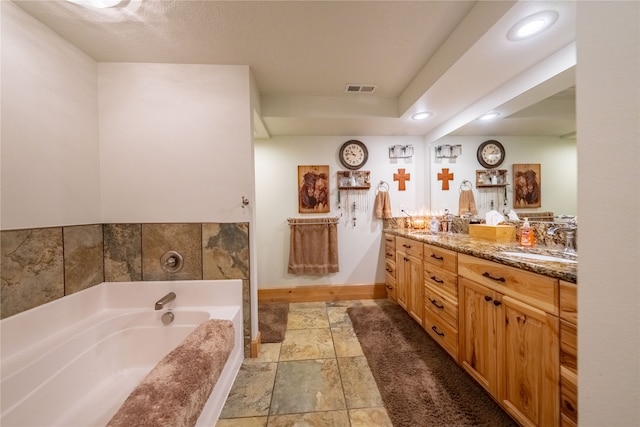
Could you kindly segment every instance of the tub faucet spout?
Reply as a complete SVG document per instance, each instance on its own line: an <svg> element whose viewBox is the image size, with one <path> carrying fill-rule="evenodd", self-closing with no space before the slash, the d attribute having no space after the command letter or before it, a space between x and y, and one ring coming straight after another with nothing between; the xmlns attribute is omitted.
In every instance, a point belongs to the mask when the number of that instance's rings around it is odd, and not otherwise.
<svg viewBox="0 0 640 427"><path fill-rule="evenodd" d="M172 301L175 300L176 296L175 292L171 292L164 296L155 303L155 310L160 310L164 308L165 304L167 304Z"/></svg>

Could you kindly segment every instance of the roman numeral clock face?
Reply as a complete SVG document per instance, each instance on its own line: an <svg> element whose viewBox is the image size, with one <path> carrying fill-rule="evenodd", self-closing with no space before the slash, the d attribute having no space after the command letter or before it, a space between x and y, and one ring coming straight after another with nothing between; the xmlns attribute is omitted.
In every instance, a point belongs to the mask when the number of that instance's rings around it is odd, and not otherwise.
<svg viewBox="0 0 640 427"><path fill-rule="evenodd" d="M361 168L366 162L368 158L368 151L366 146L362 142L355 140L351 140L344 143L339 150L339 159L341 163L345 168L353 170Z"/></svg>
<svg viewBox="0 0 640 427"><path fill-rule="evenodd" d="M505 150L502 144L495 140L489 140L482 143L479 147L477 153L477 158L480 164L486 168L490 169L497 167L504 161L505 155Z"/></svg>

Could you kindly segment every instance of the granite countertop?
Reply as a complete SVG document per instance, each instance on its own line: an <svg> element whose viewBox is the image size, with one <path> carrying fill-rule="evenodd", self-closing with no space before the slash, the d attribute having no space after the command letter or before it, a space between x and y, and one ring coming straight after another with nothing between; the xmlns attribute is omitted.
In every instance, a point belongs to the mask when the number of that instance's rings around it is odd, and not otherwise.
<svg viewBox="0 0 640 427"><path fill-rule="evenodd" d="M470 238L468 234L454 233L441 233L435 234L422 230L398 229L386 229L382 232L419 241L436 246L518 268L573 283L577 282L577 257L564 254L561 249L551 248L543 246L536 246L532 248L526 248L519 246L516 242L510 243L495 243L479 239ZM564 262L548 260L528 259L501 253L504 252L514 252L543 255L572 260L576 262Z"/></svg>

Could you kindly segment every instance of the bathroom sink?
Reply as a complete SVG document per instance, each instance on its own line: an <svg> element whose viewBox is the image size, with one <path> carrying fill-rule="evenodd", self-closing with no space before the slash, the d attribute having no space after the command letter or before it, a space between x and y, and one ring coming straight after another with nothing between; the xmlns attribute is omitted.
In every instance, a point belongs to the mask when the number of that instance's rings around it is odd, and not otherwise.
<svg viewBox="0 0 640 427"><path fill-rule="evenodd" d="M503 255L520 258L541 261L563 262L566 263L577 263L577 260L560 257L539 254L520 252L508 252L504 251L499 253Z"/></svg>

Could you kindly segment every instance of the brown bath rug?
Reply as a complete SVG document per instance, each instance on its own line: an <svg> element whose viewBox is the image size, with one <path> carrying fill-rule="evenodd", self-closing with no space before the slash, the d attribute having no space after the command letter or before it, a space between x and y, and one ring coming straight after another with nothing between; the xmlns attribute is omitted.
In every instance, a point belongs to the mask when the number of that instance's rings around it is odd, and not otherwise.
<svg viewBox="0 0 640 427"><path fill-rule="evenodd" d="M467 373L452 360L448 355L403 309L396 305L351 307L347 311L357 336L377 384L387 411L394 427L499 427L518 426Z"/></svg>
<svg viewBox="0 0 640 427"><path fill-rule="evenodd" d="M268 303L259 303L258 308L258 317L259 329L261 336L261 342L266 343L275 343L282 342L285 334L288 318L289 304L280 302L272 302Z"/></svg>

